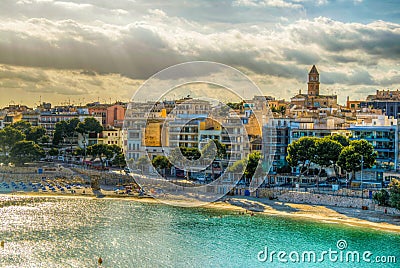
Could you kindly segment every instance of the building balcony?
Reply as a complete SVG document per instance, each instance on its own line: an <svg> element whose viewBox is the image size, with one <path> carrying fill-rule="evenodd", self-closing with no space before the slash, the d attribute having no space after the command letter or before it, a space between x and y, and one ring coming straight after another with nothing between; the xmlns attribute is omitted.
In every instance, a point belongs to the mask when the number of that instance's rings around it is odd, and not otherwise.
<svg viewBox="0 0 400 268"><path fill-rule="evenodd" d="M182 142L189 141L194 141L198 142L198 139L194 138L186 138L188 139L180 138L182 139L178 139L178 141L184 141Z"/></svg>
<svg viewBox="0 0 400 268"><path fill-rule="evenodd" d="M394 141L394 136L390 137L378 136L372 136L366 135L368 136L361 135L357 135L359 136L354 136L349 139L351 140L355 140L364 139L370 141Z"/></svg>
<svg viewBox="0 0 400 268"><path fill-rule="evenodd" d="M374 147L375 150L379 152L395 152L395 150L392 146L392 148L378 147Z"/></svg>

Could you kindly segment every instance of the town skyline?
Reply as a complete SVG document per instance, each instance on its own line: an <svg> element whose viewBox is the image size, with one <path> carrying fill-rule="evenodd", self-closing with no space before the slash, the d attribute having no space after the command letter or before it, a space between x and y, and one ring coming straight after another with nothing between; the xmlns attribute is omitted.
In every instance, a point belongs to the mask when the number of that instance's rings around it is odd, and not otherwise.
<svg viewBox="0 0 400 268"><path fill-rule="evenodd" d="M337 102L342 96L334 94L325 94L323 90L320 95L320 75L315 65L312 66L308 74L307 89L300 89L294 94L287 99L281 99L272 94L270 95L260 94L251 96L247 94L248 99L241 99L228 89L220 86L204 83L196 83L188 85L184 84L175 88L164 95L159 101L176 101L189 98L198 99L202 99L212 95L219 98L219 100L225 103L236 103L251 101L251 97L264 96L266 102L271 101L274 103L270 107L275 106L275 101L285 105L293 105L301 107L313 107L318 108L329 107L337 109L341 107L347 109L353 109L355 104L363 103L376 97L380 98L385 96L395 101L400 89L392 90L376 90L375 94L368 95L364 98L355 100L347 96L345 103ZM138 100L132 99L121 100L114 96L107 99L99 96L85 99L84 97L71 100L71 97L57 103L53 103L44 99L42 101L42 96L39 96L39 100L33 102L33 106L26 103L10 100L3 108L14 106L25 106L31 108L38 108L44 105L50 104L54 107L83 107L101 105L127 104L131 102L135 103ZM141 101L148 102L155 101L149 95L149 99ZM368 105L376 106L371 104Z"/></svg>
<svg viewBox="0 0 400 268"><path fill-rule="evenodd" d="M397 90L400 79L400 70L397 60L400 53L397 44L400 39L399 4L395 1L356 0L352 1L271 0L199 1L185 2L179 6L175 1L168 4L157 1L126 0L111 4L106 1L8 0L0 3L0 105L5 106L11 102L32 105L41 99L58 104L69 101L79 104L88 101L129 100L137 88L152 75L171 65L198 60L219 62L236 68L248 75L260 88L264 94L287 100L300 90L306 90L307 72L314 63L321 74L321 94L337 94L342 105L348 96L353 100L362 99L378 90Z"/></svg>

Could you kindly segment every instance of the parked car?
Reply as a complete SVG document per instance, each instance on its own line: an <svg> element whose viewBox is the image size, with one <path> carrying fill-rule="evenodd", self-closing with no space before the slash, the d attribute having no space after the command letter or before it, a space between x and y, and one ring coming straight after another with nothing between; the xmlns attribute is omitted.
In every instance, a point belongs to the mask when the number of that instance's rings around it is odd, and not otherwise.
<svg viewBox="0 0 400 268"><path fill-rule="evenodd" d="M330 186L332 185L325 182L323 182L321 183L313 185L316 187L332 187Z"/></svg>
<svg viewBox="0 0 400 268"><path fill-rule="evenodd" d="M329 177L331 178L327 178L326 181L327 183L332 182L330 183L337 182L339 179L336 177Z"/></svg>
<svg viewBox="0 0 400 268"><path fill-rule="evenodd" d="M206 181L206 177L204 176L200 176L196 178L198 179L196 180L202 181Z"/></svg>

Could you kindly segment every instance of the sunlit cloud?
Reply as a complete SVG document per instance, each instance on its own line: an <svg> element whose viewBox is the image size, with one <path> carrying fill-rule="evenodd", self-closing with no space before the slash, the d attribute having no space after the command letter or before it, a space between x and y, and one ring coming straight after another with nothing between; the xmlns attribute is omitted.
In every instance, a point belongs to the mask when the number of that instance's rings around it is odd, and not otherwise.
<svg viewBox="0 0 400 268"><path fill-rule="evenodd" d="M359 88L378 89L382 87L396 88L399 82L400 24L389 11L393 4L383 1L383 9L376 8L376 14L388 14L366 22L363 17L352 17L350 21L336 20L334 10L369 12L364 6L371 5L369 0L349 2L345 5L344 1L276 0L198 1L122 1L88 0L77 1L27 0L14 1L4 0L0 5L0 65L0 92L12 88L19 88L29 93L48 94L52 91L58 97L109 94L104 80L115 83L120 79L128 85L134 85L166 67L187 61L198 60L216 61L239 68L255 79L266 94L274 94L287 98L306 85L307 73L312 64L316 64L321 74L321 91L336 91L340 94L339 101L346 97L339 92L357 97ZM116 94L124 94L124 98L131 94L132 87L126 86L126 91L109 89ZM325 14L332 9L331 16L309 16L315 8Z"/></svg>

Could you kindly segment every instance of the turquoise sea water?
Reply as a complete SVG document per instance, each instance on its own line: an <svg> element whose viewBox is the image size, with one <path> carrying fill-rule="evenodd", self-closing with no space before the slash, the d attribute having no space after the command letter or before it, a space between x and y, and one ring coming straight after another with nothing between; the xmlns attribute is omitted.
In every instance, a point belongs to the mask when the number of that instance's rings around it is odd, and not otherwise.
<svg viewBox="0 0 400 268"><path fill-rule="evenodd" d="M104 259L102 267L400 267L400 234L327 223L323 223L273 216L258 216L239 215L235 212L222 211L202 208L180 208L157 204L145 204L124 200L95 200L82 198L0 197L0 239L5 241L4 248L0 248L0 267L96 267L99 255ZM341 239L347 241L347 250L360 252L369 251L373 254L370 259L376 256L396 256L397 263L378 264L374 263L330 262L328 256L320 263L307 262L293 263L280 263L276 257L272 263L268 260L260 263L256 255L267 247L269 251L301 252L313 250L318 254L326 249L338 250L336 243Z"/></svg>

